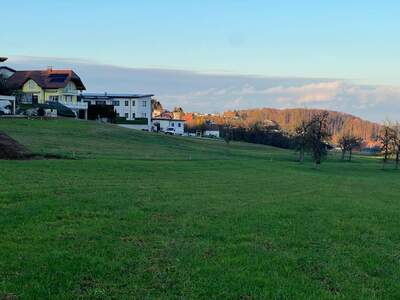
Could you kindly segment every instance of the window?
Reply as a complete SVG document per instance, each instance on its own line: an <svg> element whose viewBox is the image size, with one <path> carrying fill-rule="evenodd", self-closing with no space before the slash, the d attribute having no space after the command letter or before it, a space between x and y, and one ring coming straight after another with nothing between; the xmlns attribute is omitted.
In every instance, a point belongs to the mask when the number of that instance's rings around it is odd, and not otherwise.
<svg viewBox="0 0 400 300"><path fill-rule="evenodd" d="M120 105L120 101L112 101L112 105L115 106L119 106Z"/></svg>
<svg viewBox="0 0 400 300"><path fill-rule="evenodd" d="M49 96L49 101L52 102L58 102L59 98L58 96Z"/></svg>
<svg viewBox="0 0 400 300"><path fill-rule="evenodd" d="M125 101L125 106L129 106L129 101Z"/></svg>
<svg viewBox="0 0 400 300"><path fill-rule="evenodd" d="M175 126L174 122L172 122L171 125L173 128Z"/></svg>
<svg viewBox="0 0 400 300"><path fill-rule="evenodd" d="M72 96L65 96L65 101L68 102L72 102Z"/></svg>
<svg viewBox="0 0 400 300"><path fill-rule="evenodd" d="M132 100L132 106L135 106L135 100Z"/></svg>
<svg viewBox="0 0 400 300"><path fill-rule="evenodd" d="M135 119L135 113L132 113L132 118Z"/></svg>
<svg viewBox="0 0 400 300"><path fill-rule="evenodd" d="M147 102L148 101L144 100L142 102L143 107L146 107L147 106Z"/></svg>
<svg viewBox="0 0 400 300"><path fill-rule="evenodd" d="M125 113L125 118L128 119L129 115L128 113Z"/></svg>
<svg viewBox="0 0 400 300"><path fill-rule="evenodd" d="M106 105L106 101L102 101L98 100L97 102L96 100L96 105Z"/></svg>
<svg viewBox="0 0 400 300"><path fill-rule="evenodd" d="M178 127L181 127L183 125L180 123L178 123Z"/></svg>

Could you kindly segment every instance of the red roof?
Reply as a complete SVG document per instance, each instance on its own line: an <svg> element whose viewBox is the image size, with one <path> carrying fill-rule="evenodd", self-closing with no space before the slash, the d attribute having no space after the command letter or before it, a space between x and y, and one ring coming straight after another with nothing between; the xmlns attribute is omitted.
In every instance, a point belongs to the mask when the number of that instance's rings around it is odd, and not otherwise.
<svg viewBox="0 0 400 300"><path fill-rule="evenodd" d="M26 82L31 79L37 83L41 88L46 89L52 89L65 88L69 82L73 82L76 86L78 90L86 90L86 89L80 78L76 73L71 70L55 70L49 69L42 71L16 71L7 81L8 87L15 89L21 89Z"/></svg>

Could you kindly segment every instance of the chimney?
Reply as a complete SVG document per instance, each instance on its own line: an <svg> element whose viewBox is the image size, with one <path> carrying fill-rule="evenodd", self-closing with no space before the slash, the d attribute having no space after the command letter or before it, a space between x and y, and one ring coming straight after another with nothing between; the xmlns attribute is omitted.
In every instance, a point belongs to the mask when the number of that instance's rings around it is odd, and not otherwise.
<svg viewBox="0 0 400 300"><path fill-rule="evenodd" d="M0 62L3 62L7 60L9 58L4 57L0 57Z"/></svg>
<svg viewBox="0 0 400 300"><path fill-rule="evenodd" d="M51 73L53 69L53 67L52 66L48 66L47 69L48 72Z"/></svg>

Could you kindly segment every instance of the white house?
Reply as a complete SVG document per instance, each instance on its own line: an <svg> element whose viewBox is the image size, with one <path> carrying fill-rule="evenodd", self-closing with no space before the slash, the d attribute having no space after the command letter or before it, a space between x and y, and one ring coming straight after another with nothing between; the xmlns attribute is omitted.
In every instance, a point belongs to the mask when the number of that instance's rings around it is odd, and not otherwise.
<svg viewBox="0 0 400 300"><path fill-rule="evenodd" d="M211 129L213 130L205 130L203 136L207 137L211 137L220 138L220 131L218 130Z"/></svg>
<svg viewBox="0 0 400 300"><path fill-rule="evenodd" d="M184 133L184 128L185 120L178 119L158 118L153 118L152 121L153 125L153 129L159 131L166 132L169 128L173 128L176 135L183 135Z"/></svg>
<svg viewBox="0 0 400 300"><path fill-rule="evenodd" d="M150 130L152 125L151 119L152 115L152 97L155 95L149 94L130 94L88 93L83 93L80 97L82 101L87 103L91 105L108 105L113 106L117 114L117 116L126 120L128 125L130 122L128 121L133 121L137 119L147 119L147 129Z"/></svg>

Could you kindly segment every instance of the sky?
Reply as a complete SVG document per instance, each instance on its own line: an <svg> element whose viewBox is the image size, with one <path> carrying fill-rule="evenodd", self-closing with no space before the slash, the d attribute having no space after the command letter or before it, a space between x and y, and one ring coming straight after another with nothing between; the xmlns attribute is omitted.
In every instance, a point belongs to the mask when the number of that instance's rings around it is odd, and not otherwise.
<svg viewBox="0 0 400 300"><path fill-rule="evenodd" d="M20 0L16 1L2 1L2 29L0 33L0 55L9 57L8 65L23 68L43 68L49 65L76 68L90 91L139 91L154 93L170 106L186 104L185 110L221 111L227 109L271 106L280 108L302 106L343 110L377 121L400 116L400 18L400 1L341 0L329 1L213 0L192 1L164 0L131 1L125 0L102 1L96 0ZM383 103L393 105L391 109L383 108ZM98 74L100 70L108 74Z"/></svg>

